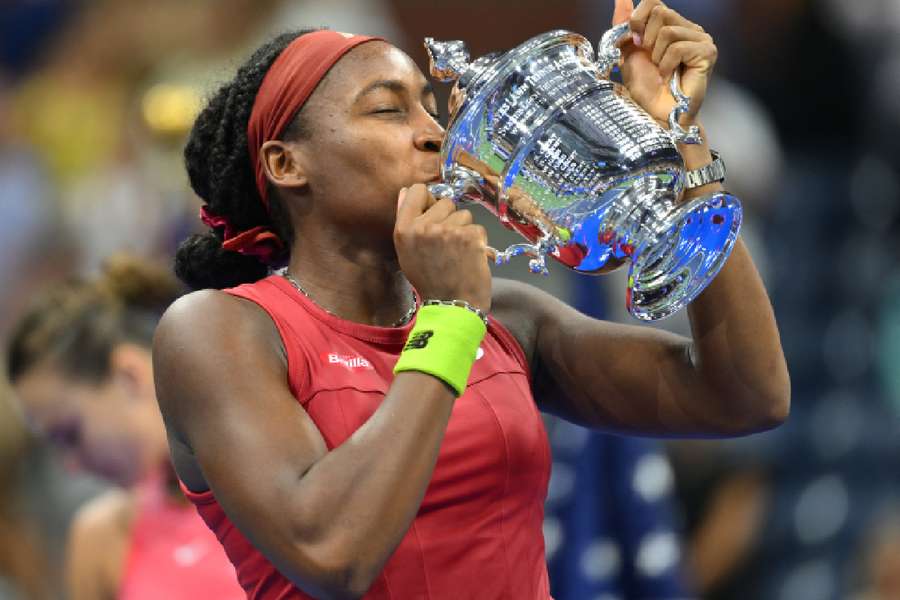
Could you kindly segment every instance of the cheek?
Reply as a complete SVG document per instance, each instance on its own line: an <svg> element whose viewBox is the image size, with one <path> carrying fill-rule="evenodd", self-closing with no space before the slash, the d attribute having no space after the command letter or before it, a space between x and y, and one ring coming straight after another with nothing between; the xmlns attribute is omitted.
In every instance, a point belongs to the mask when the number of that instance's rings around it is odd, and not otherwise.
<svg viewBox="0 0 900 600"><path fill-rule="evenodd" d="M365 194L370 190L374 192L383 192L382 187L398 188L409 183L409 177L413 167L410 152L412 145L407 132L402 127L385 126L366 128L360 127L344 131L342 135L335 133L323 147L320 155L324 160L316 166L321 172L328 173L331 184L346 189L349 185L358 188L353 192Z"/></svg>

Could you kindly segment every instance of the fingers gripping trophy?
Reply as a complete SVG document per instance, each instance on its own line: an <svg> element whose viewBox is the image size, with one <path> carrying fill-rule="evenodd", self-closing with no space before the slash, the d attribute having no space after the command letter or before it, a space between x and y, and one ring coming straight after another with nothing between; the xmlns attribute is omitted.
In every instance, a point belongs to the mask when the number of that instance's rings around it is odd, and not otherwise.
<svg viewBox="0 0 900 600"><path fill-rule="evenodd" d="M453 83L448 130L442 148L442 182L431 186L434 196L481 204L527 240L495 253L499 265L518 255L527 255L532 273L547 273L547 256L582 274L603 274L630 263L626 296L627 310L639 320L655 320L668 316L690 303L712 280L724 264L738 236L742 214L739 200L726 192L701 193L706 185L724 180L724 164L714 153L700 169L686 169L684 156L703 147L702 131L696 119L716 57L716 48L710 36L657 0L645 0L632 12L631 0L617 0L613 27L601 38L596 51L584 36L561 30L541 34L506 52L490 54L471 61L463 41L424 41L433 77ZM624 85L610 79L614 68L620 68Z"/></svg>

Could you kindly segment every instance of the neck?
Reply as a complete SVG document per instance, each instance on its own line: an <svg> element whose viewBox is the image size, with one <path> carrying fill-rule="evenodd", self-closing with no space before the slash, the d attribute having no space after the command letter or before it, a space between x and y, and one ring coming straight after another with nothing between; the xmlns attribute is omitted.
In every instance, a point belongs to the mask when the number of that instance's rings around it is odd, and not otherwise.
<svg viewBox="0 0 900 600"><path fill-rule="evenodd" d="M294 241L288 272L300 284L312 301L336 316L353 322L379 326L391 326L406 315L413 304L412 288L399 266L392 244L388 247L376 248L351 245L316 244L314 240L308 238Z"/></svg>

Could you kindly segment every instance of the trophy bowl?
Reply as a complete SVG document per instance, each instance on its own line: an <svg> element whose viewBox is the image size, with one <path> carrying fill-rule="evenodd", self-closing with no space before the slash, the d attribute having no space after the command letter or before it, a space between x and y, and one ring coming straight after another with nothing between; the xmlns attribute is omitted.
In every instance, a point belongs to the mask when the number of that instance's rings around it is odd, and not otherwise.
<svg viewBox="0 0 900 600"><path fill-rule="evenodd" d="M428 186L434 196L483 205L505 225L521 234L526 241L496 253L498 265L520 254L528 257L531 272L547 274L547 255L578 273L602 274L630 262L625 305L634 317L647 321L663 318L686 306L711 282L726 260L736 240L742 220L740 201L723 192L682 201L686 171L676 143L700 143L697 128L683 129L677 121L691 101L681 93L677 73L669 84L676 102L666 130L630 98L622 85L610 80L610 72L622 56L616 42L630 33L626 23L606 32L596 54L587 38L561 30L541 34L506 52L490 54L470 62L464 42L425 40L433 77L443 82L455 81L450 100L451 117L441 151L443 182Z"/></svg>

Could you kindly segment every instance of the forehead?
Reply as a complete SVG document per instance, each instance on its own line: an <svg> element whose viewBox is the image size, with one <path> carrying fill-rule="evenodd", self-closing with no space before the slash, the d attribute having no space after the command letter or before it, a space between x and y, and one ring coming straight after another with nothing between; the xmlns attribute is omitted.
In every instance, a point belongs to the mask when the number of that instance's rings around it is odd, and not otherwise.
<svg viewBox="0 0 900 600"><path fill-rule="evenodd" d="M335 64L311 99L321 102L348 104L353 101L357 93L373 82L381 80L395 80L408 86L411 91L420 92L427 79L412 59L404 52L386 42L374 41L359 45L350 51Z"/></svg>

